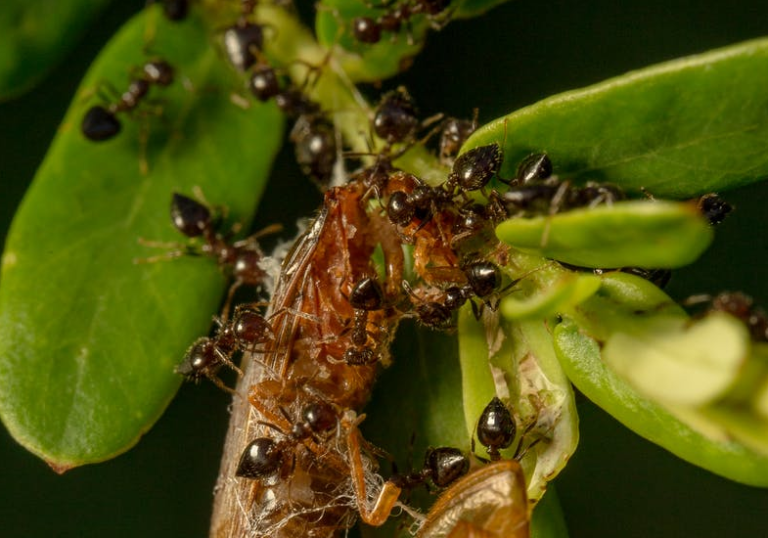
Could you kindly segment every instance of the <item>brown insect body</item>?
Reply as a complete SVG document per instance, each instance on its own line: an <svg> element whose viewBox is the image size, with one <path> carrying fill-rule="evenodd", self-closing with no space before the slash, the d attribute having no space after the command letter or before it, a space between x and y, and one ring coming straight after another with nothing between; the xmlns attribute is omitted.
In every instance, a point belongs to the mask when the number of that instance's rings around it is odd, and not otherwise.
<svg viewBox="0 0 768 538"><path fill-rule="evenodd" d="M441 494L428 513L425 521L417 533L417 538L477 538L481 537L496 538L529 538L529 518L530 512L527 499L525 478L518 462L514 460L501 460L481 467L462 478Z"/></svg>
<svg viewBox="0 0 768 538"><path fill-rule="evenodd" d="M366 213L360 201L365 187L356 183L327 191L320 214L286 257L270 306L275 340L267 342L253 360L247 360L238 392L242 395L249 391L248 397L236 398L217 485L211 535L217 537L327 537L352 525L356 517L357 502L352 482L351 459L346 438L357 425L350 417L368 400L376 373L376 365L350 365L343 361L344 351L354 346L348 327L355 314L347 298L352 286L363 277L376 275L370 257L380 243L386 258L387 276L385 291L399 290L403 265L402 252L389 223L378 215ZM257 437L269 437L286 447L283 461L275 475L258 480L234 477L239 455L247 444ZM299 416L302 408L313 400L331 404L339 412L339 426L327 437L312 436L286 444L292 425L288 417ZM370 342L384 357L399 317L392 309L370 311L366 327ZM374 466L369 458L363 458L366 471Z"/></svg>

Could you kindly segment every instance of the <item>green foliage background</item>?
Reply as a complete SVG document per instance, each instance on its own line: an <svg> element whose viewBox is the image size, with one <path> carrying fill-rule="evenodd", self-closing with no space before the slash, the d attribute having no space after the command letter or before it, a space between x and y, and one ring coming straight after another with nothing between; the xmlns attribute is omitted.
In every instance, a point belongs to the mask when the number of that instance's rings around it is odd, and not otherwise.
<svg viewBox="0 0 768 538"><path fill-rule="evenodd" d="M768 6L761 0L663 2L635 0L543 1L515 0L478 19L457 22L431 37L410 72L386 84L406 83L426 116L437 111L468 117L473 106L479 107L481 123L560 91L579 87L650 64L768 34ZM6 490L0 508L0 537L202 536L206 534L213 488L226 426L229 397L208 384L185 385L164 416L134 450L108 463L77 469L59 478L40 461L13 442L4 429L0 435L0 482ZM768 492L735 484L683 462L628 431L583 398L579 405L582 428L580 448L556 482L571 536L743 536L764 533L764 514L768 512ZM143 1L117 2L103 14L79 46L36 90L13 102L0 105L0 228L6 230L12 214L43 155L86 67L102 45L129 15L143 6ZM763 212L768 187L759 185L728 194L738 211L718 229L715 244L696 265L676 272L667 291L678 299L694 293L738 288L752 294L760 304L768 305L768 287L762 270L768 258L768 239ZM291 230L296 216L311 214L321 198L312 185L299 175L289 147L278 161L255 227L280 220Z"/></svg>

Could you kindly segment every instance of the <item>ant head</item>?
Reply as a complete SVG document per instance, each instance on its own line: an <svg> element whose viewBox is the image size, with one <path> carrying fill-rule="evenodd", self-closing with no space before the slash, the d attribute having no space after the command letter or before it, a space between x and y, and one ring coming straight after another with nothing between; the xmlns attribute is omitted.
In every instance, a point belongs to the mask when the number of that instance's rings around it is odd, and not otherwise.
<svg viewBox="0 0 768 538"><path fill-rule="evenodd" d="M498 397L494 397L481 413L477 427L477 437L479 442L486 448L489 455L492 460L496 460L500 457L499 450L507 448L511 445L515 438L517 429L515 421L511 413L501 401Z"/></svg>
<svg viewBox="0 0 768 538"><path fill-rule="evenodd" d="M173 193L171 204L170 213L173 224L181 233L190 238L202 235L212 227L212 216L208 207L201 203L193 199L178 193Z"/></svg>
<svg viewBox="0 0 768 538"><path fill-rule="evenodd" d="M237 467L235 474L238 477L250 479L261 479L271 475L277 471L282 463L283 457L280 448L271 438L258 438L249 443L242 454Z"/></svg>
<svg viewBox="0 0 768 538"><path fill-rule="evenodd" d="M176 373L183 375L189 379L196 380L201 378L210 374L221 365L216 353L215 342L210 338L204 337L198 339L187 351L182 362L176 368Z"/></svg>

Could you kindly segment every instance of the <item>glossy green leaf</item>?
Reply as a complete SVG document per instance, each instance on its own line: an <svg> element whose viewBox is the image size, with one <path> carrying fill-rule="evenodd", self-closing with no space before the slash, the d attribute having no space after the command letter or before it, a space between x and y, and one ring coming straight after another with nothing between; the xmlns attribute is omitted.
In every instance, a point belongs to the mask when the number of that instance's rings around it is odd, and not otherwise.
<svg viewBox="0 0 768 538"><path fill-rule="evenodd" d="M723 476L742 483L764 487L768 486L768 454L761 454L711 428L705 430L692 427L690 417L684 421L665 407L642 396L601 361L599 343L580 331L576 323L566 320L555 329L555 346L562 365L571 380L581 392L637 434L661 446L685 460Z"/></svg>
<svg viewBox="0 0 768 538"><path fill-rule="evenodd" d="M429 26L425 16L415 16L408 27L404 26L397 34L383 33L380 42L373 44L360 43L351 33L353 20L357 17L376 17L382 10L355 0L322 0L319 4L316 21L316 32L320 43L327 48L338 46L336 57L340 62L348 76L355 82L374 82L388 78L408 68L413 58L422 48Z"/></svg>
<svg viewBox="0 0 768 538"><path fill-rule="evenodd" d="M554 315L564 307L573 306L585 300L593 294L600 288L601 282L599 278L592 275L571 273L559 278L550 287L536 289L536 292L525 298L517 298L514 293L510 293L503 298L500 305L500 313L508 320L539 318L543 319Z"/></svg>
<svg viewBox="0 0 768 538"><path fill-rule="evenodd" d="M0 291L0 416L16 440L60 471L82 464L102 461L128 449L158 418L181 382L173 370L194 338L206 333L226 282L212 259L191 258L135 264L134 260L169 252L140 245L138 238L176 242L182 237L170 225L168 210L172 191L190 194L198 185L209 202L228 206L231 219L249 224L281 136L281 117L273 106L236 107L228 101L234 82L227 67L210 47L203 24L193 19L173 28L151 15L134 18L111 42L90 70L12 225L4 253ZM79 130L85 109L99 101L94 91L107 81L118 89L127 86L130 68L147 60L142 53L146 28L159 23L153 49L176 67L176 80L169 88L152 88L147 103L132 116L120 115L123 131L112 140L96 143L86 140ZM144 158L148 172L141 173Z"/></svg>
<svg viewBox="0 0 768 538"><path fill-rule="evenodd" d="M478 130L464 147L469 148L496 142L504 145L505 159L501 172L502 177L513 177L519 162L530 153L544 151L551 157L556 173L562 177L611 182L636 191L644 188L653 195L680 198L746 185L768 177L768 94L763 90L768 84L768 39L760 39L632 72L586 88L551 97L499 119Z"/></svg>
<svg viewBox="0 0 768 538"><path fill-rule="evenodd" d="M109 0L60 0L53 2L41 0L4 0L0 10L0 101L11 98L27 90L40 79L71 49L83 31L105 6Z"/></svg>
<svg viewBox="0 0 768 538"><path fill-rule="evenodd" d="M496 232L499 239L516 248L581 267L610 268L630 266L652 268L677 268L691 263L697 259L714 239L712 229L700 215L693 204L666 202L631 201L587 209L578 209L554 215L530 218L514 218L503 222L497 226Z"/></svg>

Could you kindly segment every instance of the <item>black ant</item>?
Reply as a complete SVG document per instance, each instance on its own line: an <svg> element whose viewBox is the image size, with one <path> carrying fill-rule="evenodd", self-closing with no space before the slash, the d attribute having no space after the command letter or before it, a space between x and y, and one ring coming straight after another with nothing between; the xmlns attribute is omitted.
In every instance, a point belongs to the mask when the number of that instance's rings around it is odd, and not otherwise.
<svg viewBox="0 0 768 538"><path fill-rule="evenodd" d="M426 453L423 468L419 471L402 474L396 472L387 480L402 489L413 489L431 482L436 488L441 489L448 487L459 478L468 472L470 464L469 460L462 450L450 447L440 447L436 448L429 448Z"/></svg>
<svg viewBox="0 0 768 538"><path fill-rule="evenodd" d="M697 202L697 206L700 212L706 219L710 225L714 226L722 223L729 213L733 210L733 206L721 198L715 193L709 193L698 198Z"/></svg>
<svg viewBox="0 0 768 538"><path fill-rule="evenodd" d="M504 208L509 217L522 216L552 215L562 210L584 207L594 207L601 204L610 204L625 198L624 192L616 186L606 183L588 182L583 186L577 186L568 181L563 181L552 175L553 167L547 154L539 153L530 155L523 160L518 167L515 179L510 182L511 188L496 198L497 205Z"/></svg>
<svg viewBox="0 0 768 538"><path fill-rule="evenodd" d="M375 134L386 142L388 148L396 143L400 143L412 138L419 126L419 122L414 101L405 88L400 85L396 90L386 93L382 98L376 109L372 123L372 127Z"/></svg>
<svg viewBox="0 0 768 538"><path fill-rule="evenodd" d="M327 403L316 401L303 406L301 413L301 421L293 422L287 412L281 406L280 411L286 420L293 423L289 432L285 432L274 424L263 422L259 423L277 431L286 437L281 441L276 441L269 437L260 437L250 442L246 447L241 456L235 473L237 477L256 480L264 479L277 474L288 462L289 455L294 465L296 456L295 451L298 445L310 440L317 442L322 438L327 437L331 430L335 429L338 423L338 417L334 407Z"/></svg>
<svg viewBox="0 0 768 538"><path fill-rule="evenodd" d="M231 323L216 320L220 326L214 337L200 337L187 351L183 360L176 368L176 372L193 381L197 381L205 377L209 379L217 386L228 392L234 392L219 379L216 374L221 367L226 365L242 376L242 371L233 363L232 358L236 352L252 350L256 345L274 339L274 335L269 321L260 314L252 305L237 305Z"/></svg>
<svg viewBox="0 0 768 538"><path fill-rule="evenodd" d="M360 43L373 44L380 42L382 32L398 33L404 24L409 24L411 17L418 14L426 14L435 27L441 26L436 23L436 18L448 8L450 0L401 0L392 6L384 5L386 11L376 18L370 17L358 17L353 20L352 34ZM409 42L413 37L409 36Z"/></svg>
<svg viewBox="0 0 768 538"><path fill-rule="evenodd" d="M177 244L171 244L140 240L142 244L152 247L173 248L177 249L162 256L141 260L147 262L180 257L186 254L201 254L215 259L221 268L230 268L234 282L230 287L223 310L225 318L233 295L241 285L260 286L266 277L266 272L261 266L264 255L257 241L262 236L280 231L283 226L273 225L239 241L231 241L231 236L239 229L235 225L229 233L223 235L219 230L220 223L207 206L193 199L178 193L173 193L170 211L172 223L177 230L190 239L202 238L202 244L181 246Z"/></svg>
<svg viewBox="0 0 768 538"><path fill-rule="evenodd" d="M332 179L338 153L335 128L334 124L321 115L301 115L297 120L290 134L290 139L294 145L296 159L303 173L318 184L323 191L327 188Z"/></svg>
<svg viewBox="0 0 768 538"><path fill-rule="evenodd" d="M444 208L453 204L453 200L449 193L439 187L432 187L415 178L417 183L412 192L398 191L391 193L387 205L387 215L393 224L404 227L409 225L415 217L421 221L420 229L428 222L433 214Z"/></svg>
<svg viewBox="0 0 768 538"><path fill-rule="evenodd" d="M139 74L131 79L127 90L121 94L118 101L108 105L94 105L86 113L81 124L81 131L86 138L93 141L103 141L111 139L121 131L121 124L117 117L117 114L134 110L144 98L152 85L164 87L170 85L174 79L174 69L170 64L162 60L154 60L143 65Z"/></svg>
<svg viewBox="0 0 768 538"><path fill-rule="evenodd" d="M344 362L353 365L364 365L371 364L377 360L378 356L370 347L366 346L368 339L367 323L369 311L378 310L384 307L384 293L379 283L371 277L364 277L353 286L348 298L350 304L354 310L354 316L350 339L355 347L346 350L343 356Z"/></svg>

